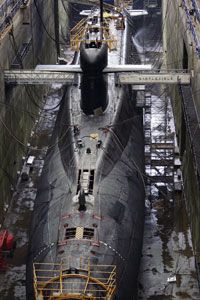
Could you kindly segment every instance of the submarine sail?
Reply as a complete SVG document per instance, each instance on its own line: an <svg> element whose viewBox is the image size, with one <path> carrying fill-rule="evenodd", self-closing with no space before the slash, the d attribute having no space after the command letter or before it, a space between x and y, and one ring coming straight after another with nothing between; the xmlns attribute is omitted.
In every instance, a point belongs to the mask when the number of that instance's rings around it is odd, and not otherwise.
<svg viewBox="0 0 200 300"><path fill-rule="evenodd" d="M119 27L119 21L115 10L105 14L102 27L99 9L91 11L85 22L82 36L80 40L80 64L82 71L80 86L74 86L66 87L59 111L50 146L46 158L35 203L31 228L29 254L27 265L27 299L45 300L60 299L90 299L125 300L136 299L137 291L137 277L142 245L144 217L144 183L143 179L144 165L144 145L142 112L135 107L137 94L130 87L117 85L115 75L111 74L105 75L102 70L108 65L125 64L130 53L127 44L130 40L128 21L125 26ZM121 21L123 12L119 12Z"/></svg>

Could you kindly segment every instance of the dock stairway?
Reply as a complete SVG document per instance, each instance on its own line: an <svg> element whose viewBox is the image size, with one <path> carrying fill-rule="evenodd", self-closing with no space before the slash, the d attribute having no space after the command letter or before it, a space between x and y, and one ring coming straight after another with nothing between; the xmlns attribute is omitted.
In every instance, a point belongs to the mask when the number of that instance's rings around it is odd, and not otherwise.
<svg viewBox="0 0 200 300"><path fill-rule="evenodd" d="M166 120L165 124L161 123L162 127L159 138L157 141L153 135L155 124L152 124L152 120L155 120L155 113L152 108L153 104L155 101L162 103L165 99L154 99L154 96L149 92L145 92L144 103L143 102L144 112L144 122L145 144L145 154L146 176L146 192L147 196L151 199L153 186L154 187L165 196L167 196L167 191L174 191L174 172L175 152L174 135L168 132L167 113L167 104L164 104L163 110L160 114L162 115L162 119Z"/></svg>

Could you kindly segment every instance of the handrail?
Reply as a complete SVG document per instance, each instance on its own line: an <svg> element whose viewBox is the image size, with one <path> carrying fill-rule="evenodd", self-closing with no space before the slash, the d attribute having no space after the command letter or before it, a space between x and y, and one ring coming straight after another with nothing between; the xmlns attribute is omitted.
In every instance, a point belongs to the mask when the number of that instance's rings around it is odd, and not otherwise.
<svg viewBox="0 0 200 300"><path fill-rule="evenodd" d="M88 287L88 286L90 279L91 272L90 269L90 260L88 260L88 276L85 286L83 294L84 293L85 294Z"/></svg>
<svg viewBox="0 0 200 300"><path fill-rule="evenodd" d="M76 299L88 299L92 300L101 299L108 299L112 300L116 289L116 266L110 265L91 265L89 259L87 265L85 262L83 267L82 259L80 257L80 267L82 264L82 269L78 268L78 272L73 273L69 267L71 263L66 263L63 261L60 263L34 263L33 267L34 287L35 294L36 300L43 299L53 300L58 299L67 299L71 298ZM70 261L72 262L72 258Z"/></svg>
<svg viewBox="0 0 200 300"><path fill-rule="evenodd" d="M84 18L82 19L71 29L70 34L74 34L74 32L78 31L80 27L82 27L86 21L87 18Z"/></svg>

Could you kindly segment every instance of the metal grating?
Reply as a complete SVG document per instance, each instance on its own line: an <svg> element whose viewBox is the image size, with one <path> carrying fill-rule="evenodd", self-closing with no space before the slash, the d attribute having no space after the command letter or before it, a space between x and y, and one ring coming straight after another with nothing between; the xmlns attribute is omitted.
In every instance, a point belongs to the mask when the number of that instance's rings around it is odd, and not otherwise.
<svg viewBox="0 0 200 300"><path fill-rule="evenodd" d="M86 228L78 226L79 227L67 228L66 227L65 234L65 238L66 240L73 239L92 239L94 236L94 229L92 228Z"/></svg>
<svg viewBox="0 0 200 300"><path fill-rule="evenodd" d="M84 228L82 227L77 227L76 229L76 233L75 238L78 239L82 239L83 238L83 234Z"/></svg>

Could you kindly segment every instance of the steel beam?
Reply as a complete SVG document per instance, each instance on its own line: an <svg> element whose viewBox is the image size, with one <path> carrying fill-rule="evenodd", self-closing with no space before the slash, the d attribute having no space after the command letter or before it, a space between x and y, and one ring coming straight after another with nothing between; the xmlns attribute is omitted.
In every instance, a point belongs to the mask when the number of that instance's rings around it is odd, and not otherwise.
<svg viewBox="0 0 200 300"><path fill-rule="evenodd" d="M64 84L67 83L72 84L74 80L74 74L81 72L80 66L67 66L51 65L49 66L39 66L34 70L4 70L4 76L5 82L9 84L45 84L60 83ZM156 71L145 70L145 68L149 69L149 66L127 65L128 66L121 65L123 66L109 66L102 71L105 72L111 73L115 72L118 73L117 76L119 84L132 84L130 85L139 84L163 83L170 84L190 84L190 80L191 76L189 73L179 72L174 72L170 71L165 73ZM145 71L141 71L143 67ZM125 74L126 71L130 71Z"/></svg>
<svg viewBox="0 0 200 300"><path fill-rule="evenodd" d="M119 74L119 83L122 84L131 84L129 85L138 84L151 84L155 83L160 84L162 83L167 84L190 84L190 80L191 76L189 73L174 73L169 71L168 73L166 70L166 73L157 73L153 72L139 73L135 73Z"/></svg>
<svg viewBox="0 0 200 300"><path fill-rule="evenodd" d="M152 69L152 65L150 64L142 65L144 64L138 64L136 65L109 65L101 72L106 73L111 73L130 72L128 73L137 71L138 72L149 71ZM39 71L43 71L62 72L66 72L71 73L69 72L78 73L82 73L82 69L81 69L80 65L37 65L35 70Z"/></svg>
<svg viewBox="0 0 200 300"><path fill-rule="evenodd" d="M68 84L72 84L74 81L74 75L72 74L61 72L40 71L34 70L9 70L4 71L4 78L6 83L9 84L26 84L30 85L41 84L50 84L57 83Z"/></svg>

